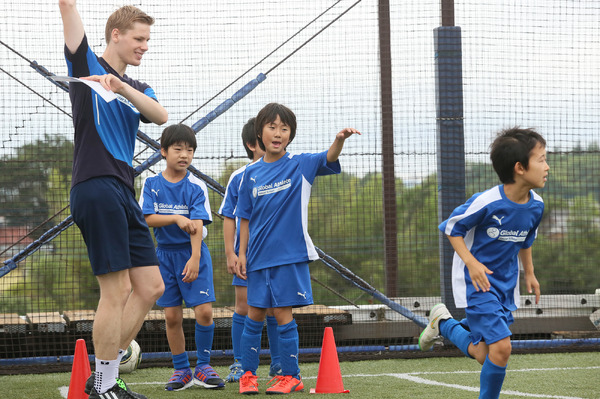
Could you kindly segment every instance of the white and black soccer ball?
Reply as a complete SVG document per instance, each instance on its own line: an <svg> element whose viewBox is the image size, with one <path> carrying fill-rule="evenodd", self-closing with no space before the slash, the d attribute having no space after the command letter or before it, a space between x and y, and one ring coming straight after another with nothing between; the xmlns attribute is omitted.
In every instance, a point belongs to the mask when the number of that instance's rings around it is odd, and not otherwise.
<svg viewBox="0 0 600 399"><path fill-rule="evenodd" d="M134 340L132 340L120 362L119 369L119 374L125 374L130 373L137 369L141 361L142 357L141 350L139 344Z"/></svg>

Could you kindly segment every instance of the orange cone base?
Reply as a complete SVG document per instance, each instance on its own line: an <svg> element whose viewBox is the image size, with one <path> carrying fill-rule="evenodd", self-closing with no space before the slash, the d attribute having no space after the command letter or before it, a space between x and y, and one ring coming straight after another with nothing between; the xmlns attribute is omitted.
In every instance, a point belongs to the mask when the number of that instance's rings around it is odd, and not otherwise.
<svg viewBox="0 0 600 399"><path fill-rule="evenodd" d="M325 329L317 379L316 388L310 389L310 393L349 393L349 390L344 389L342 379L337 350L333 335L333 331L331 327L326 327Z"/></svg>
<svg viewBox="0 0 600 399"><path fill-rule="evenodd" d="M84 392L86 382L91 374L91 368L84 338L76 341L75 353L73 363L72 370L67 399L88 399L89 395Z"/></svg>
<svg viewBox="0 0 600 399"><path fill-rule="evenodd" d="M310 391L311 394L320 393L349 393L350 391L345 389L341 391L337 392L318 392L317 393L316 388L311 388Z"/></svg>

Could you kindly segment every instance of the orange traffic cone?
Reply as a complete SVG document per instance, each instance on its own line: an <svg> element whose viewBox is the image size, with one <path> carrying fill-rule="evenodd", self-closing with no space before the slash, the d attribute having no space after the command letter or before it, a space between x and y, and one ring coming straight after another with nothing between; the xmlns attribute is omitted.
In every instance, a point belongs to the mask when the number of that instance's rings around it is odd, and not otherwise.
<svg viewBox="0 0 600 399"><path fill-rule="evenodd" d="M315 389L311 389L309 393L349 393L349 390L344 390L337 351L334 339L333 331L331 327L326 327L325 329L321 353L317 380Z"/></svg>
<svg viewBox="0 0 600 399"><path fill-rule="evenodd" d="M84 339L78 339L76 342L75 353L72 367L72 371L68 393L68 399L88 399L88 394L85 394L84 389L87 380L91 374L91 369L85 341Z"/></svg>

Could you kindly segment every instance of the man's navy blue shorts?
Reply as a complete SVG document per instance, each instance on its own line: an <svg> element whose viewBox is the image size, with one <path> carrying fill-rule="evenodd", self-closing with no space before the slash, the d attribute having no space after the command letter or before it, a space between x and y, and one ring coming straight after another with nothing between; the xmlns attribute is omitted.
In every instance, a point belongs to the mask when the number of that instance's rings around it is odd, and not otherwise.
<svg viewBox="0 0 600 399"><path fill-rule="evenodd" d="M155 266L159 264L150 232L139 205L133 194L124 183L113 177L107 176L93 178L79 183L71 189L70 198L71 213L74 221L79 228L86 244L94 276L141 266Z"/></svg>

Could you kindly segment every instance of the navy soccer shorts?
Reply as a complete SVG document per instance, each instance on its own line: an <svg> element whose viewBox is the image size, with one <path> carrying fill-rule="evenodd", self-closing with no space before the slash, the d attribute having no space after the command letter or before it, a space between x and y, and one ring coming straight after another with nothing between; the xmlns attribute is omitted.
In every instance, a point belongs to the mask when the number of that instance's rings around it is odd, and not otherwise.
<svg viewBox="0 0 600 399"><path fill-rule="evenodd" d="M112 272L124 270L134 267L149 266L158 266L158 261L150 232L139 205L133 194L126 185L116 178L107 176L93 178L79 183L72 188L70 195L70 203L73 219L79 228L86 244L90 261L94 275L101 275Z"/></svg>

